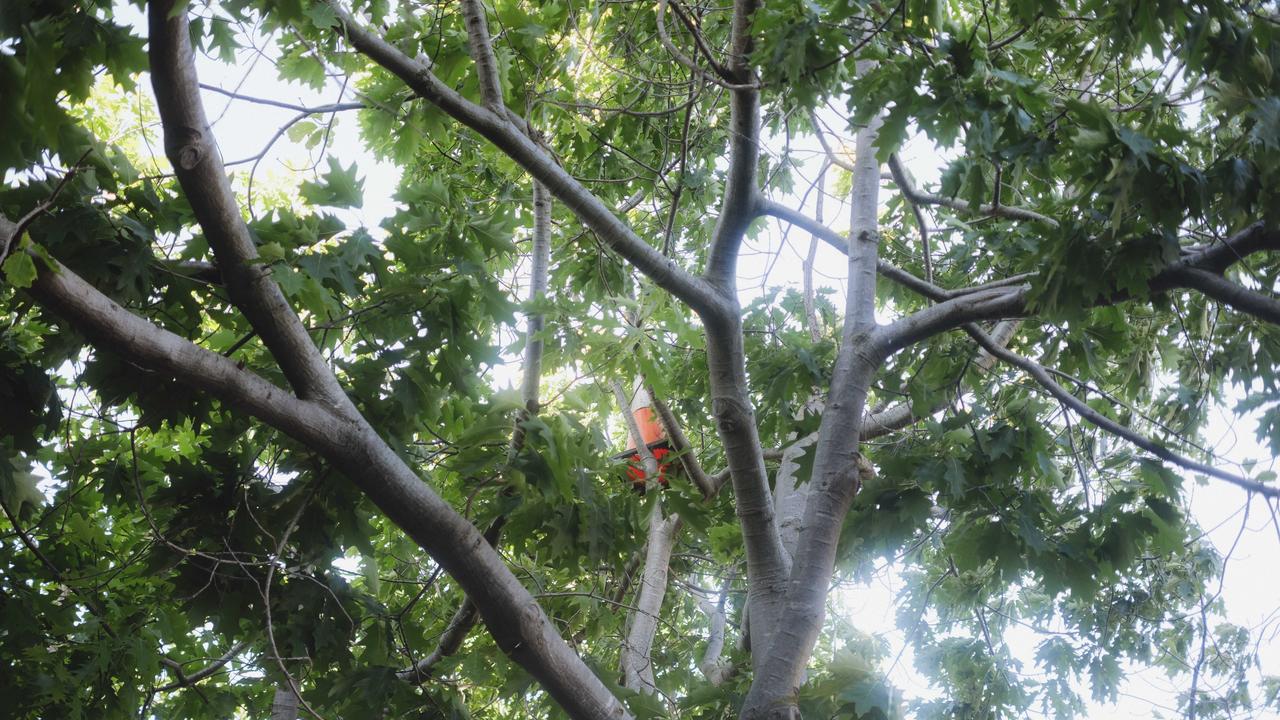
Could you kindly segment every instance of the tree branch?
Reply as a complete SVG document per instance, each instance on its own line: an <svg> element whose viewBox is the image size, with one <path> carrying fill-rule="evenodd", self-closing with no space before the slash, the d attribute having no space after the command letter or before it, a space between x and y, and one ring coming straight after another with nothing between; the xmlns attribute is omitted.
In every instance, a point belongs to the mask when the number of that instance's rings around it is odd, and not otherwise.
<svg viewBox="0 0 1280 720"><path fill-rule="evenodd" d="M913 413L910 403L903 402L875 412L869 412L864 415L860 435L862 441L878 438L911 425L923 417ZM766 459L781 459L782 465L778 471L775 487L776 492L781 495L784 480L789 480L788 467L800 453L794 451L811 445L817 434L796 441L779 450L765 450ZM788 540L788 526L797 533L801 523L803 506L792 517L782 508L783 504L780 499L777 503L783 542L791 552L795 543L794 538ZM1007 344L1012 338L1022 320L1005 320L997 324L991 333L994 339L1002 344ZM980 369L989 370L996 360L985 349L979 348L974 363ZM716 491L727 478L727 473L722 472L708 478ZM929 413L935 412L941 407L939 402Z"/></svg>
<svg viewBox="0 0 1280 720"><path fill-rule="evenodd" d="M19 218L16 223L11 223L6 219L0 218L6 225L7 229L0 239L0 264L2 264L16 248L27 228L33 221L52 207L58 196L78 171L87 157L92 152L92 148L83 153L77 161L63 175L48 196L29 211Z"/></svg>
<svg viewBox="0 0 1280 720"><path fill-rule="evenodd" d="M269 98L251 96L228 90L215 85L201 82L197 85L201 89L213 92L235 100L285 109L292 110L297 113L314 114L321 114L371 108L364 102L333 103L327 105L307 106L295 103L289 103Z"/></svg>
<svg viewBox="0 0 1280 720"><path fill-rule="evenodd" d="M397 672L397 677L401 680L417 684L425 683L434 676L434 668L441 661L457 653L464 641L479 618L477 606L469 597L465 597L437 640L436 646L430 654L415 663L411 668ZM486 541L491 547L496 547L506 523L506 515L501 515L494 519L483 535Z"/></svg>
<svg viewBox="0 0 1280 720"><path fill-rule="evenodd" d="M397 677L401 680L417 684L424 683L433 677L435 666L444 659L456 654L478 619L478 609L474 603L464 598L438 639L436 647L428 656L418 661L412 668L398 672Z"/></svg>
<svg viewBox="0 0 1280 720"><path fill-rule="evenodd" d="M1256 252L1280 250L1280 230L1269 228L1262 222L1257 222L1224 240L1205 247L1187 249L1180 260L1166 268L1148 283L1152 292L1160 292L1181 287L1195 289L1225 305L1268 322L1280 324L1280 299L1246 288L1222 276L1229 267Z"/></svg>
<svg viewBox="0 0 1280 720"><path fill-rule="evenodd" d="M563 640L537 602L519 582L477 529L430 489L379 436L351 404L264 266L256 262L257 251L237 210L200 102L185 10L174 13L172 0L160 0L149 5L152 78L165 131L166 150L215 254L231 295L248 317L304 400L316 395L332 412L333 431L300 438L336 464L395 522L435 558L474 601L499 647L530 672L572 717L628 717L625 709ZM531 143L504 118L489 125L503 128L521 143ZM487 117L495 113L467 104Z"/></svg>
<svg viewBox="0 0 1280 720"><path fill-rule="evenodd" d="M802 268L802 293L805 315L805 320L811 341L815 344L819 342L821 336L816 308L816 297L813 277L819 240L816 235L810 232L810 241ZM826 191L826 179L827 169L831 166L827 163L820 172L816 185L818 190L815 210L817 223L821 225L823 221L824 200Z"/></svg>
<svg viewBox="0 0 1280 720"><path fill-rule="evenodd" d="M606 244L662 288L676 296L702 315L727 313L723 298L705 281L689 273L642 239L594 195L510 121L509 117L472 103L439 80L428 65L408 57L378 35L369 31L356 22L337 0L327 0L337 15L341 32L357 50L404 81L413 91L483 137L521 166L571 210L585 226L594 231Z"/></svg>
<svg viewBox="0 0 1280 720"><path fill-rule="evenodd" d="M715 54L709 46L697 23L694 22L689 10L681 7L679 0L670 0L670 6L673 12L685 27L693 40L695 45L718 75L727 79L732 79L732 75L727 67L717 59Z"/></svg>
<svg viewBox="0 0 1280 720"><path fill-rule="evenodd" d="M1210 271L1191 268L1179 268L1169 272L1167 276L1183 287L1197 290L1207 296L1234 309L1274 324L1280 324L1280 299L1251 290Z"/></svg>
<svg viewBox="0 0 1280 720"><path fill-rule="evenodd" d="M758 214L757 170L759 162L759 92L752 88L733 90L730 102L729 162L720 212L712 238L707 264L706 277L725 294L736 294L736 279L738 255L746 230ZM753 11L742 7L753 4L744 0L735 4L735 29L739 23L738 14ZM740 75L751 73L744 61L735 71Z"/></svg>
<svg viewBox="0 0 1280 720"><path fill-rule="evenodd" d="M911 210L919 231L921 240L923 265L925 270L925 280L930 283L934 283L934 277L929 229L921 203L914 201L913 196L904 191L904 195ZM912 182L909 173L899 164L896 154L891 157L891 175L900 188L905 187ZM997 179L997 198L999 189L999 183Z"/></svg>
<svg viewBox="0 0 1280 720"><path fill-rule="evenodd" d="M752 624L763 638L765 632L776 628L781 613L790 563L780 537L753 405L747 387L741 318L736 314L722 321L706 321L707 355L713 416L728 465L728 478L733 482L735 511L742 529L747 565L749 611L754 618ZM761 659L764 653L756 653L752 659Z"/></svg>
<svg viewBox="0 0 1280 720"><path fill-rule="evenodd" d="M299 712L299 704L300 696L287 685L277 688L274 694L271 709L271 720L297 720Z"/></svg>
<svg viewBox="0 0 1280 720"><path fill-rule="evenodd" d="M817 116L816 112L810 111L809 117L810 121L814 128L815 135L819 143L831 164L852 173L854 170L854 164L841 155L837 154L830 144L823 126Z"/></svg>
<svg viewBox="0 0 1280 720"><path fill-rule="evenodd" d="M185 9L174 14L172 0L159 0L149 5L149 35L152 82L164 133L164 143L167 156L216 257L230 297L250 321L300 397L320 400L333 408L349 411L351 406L314 343L263 264L259 263L256 246L240 214L201 102Z"/></svg>
<svg viewBox="0 0 1280 720"><path fill-rule="evenodd" d="M892 353L911 343L971 321L1026 315L1026 295L1035 273L1025 273L967 288L945 289L883 261L877 261L877 272L886 278L938 303L880 329L880 336ZM1231 265L1257 252L1280 250L1280 231L1267 229L1262 223L1256 223L1222 242L1203 248L1192 248L1182 259L1166 268L1149 280L1149 292L1158 293L1180 288L1195 289L1234 309L1273 323L1280 323L1280 300L1223 279L1220 274ZM799 226L840 251L847 252L847 238L797 211L770 200L762 200L759 207L762 213ZM1102 304L1112 304L1126 300L1126 295L1118 293Z"/></svg>
<svg viewBox="0 0 1280 720"><path fill-rule="evenodd" d="M726 585L721 591L719 601L714 603L707 599L699 599L699 608L707 617L710 624L707 644L698 667L708 682L715 686L722 685L734 671L733 665L722 660L722 656L725 642L726 616L724 604L727 593L727 580Z"/></svg>
<svg viewBox="0 0 1280 720"><path fill-rule="evenodd" d="M662 425L681 463L691 480L707 500L713 496L716 489L699 462L693 449L678 420L667 404L649 386L648 390L653 407L657 412Z"/></svg>
<svg viewBox="0 0 1280 720"><path fill-rule="evenodd" d="M1252 253L1280 249L1280 232L1266 230L1261 224L1256 224L1218 245L1189 253L1181 260L1167 267L1148 280L1148 290L1153 294L1181 288L1195 289L1236 310L1273 323L1280 322L1280 300L1232 283L1221 276L1221 272L1233 262L1243 259ZM898 320L880 330L879 337L886 353L891 354L921 340L976 320L1024 316L1027 312L1026 302L1030 284L1009 285L1007 280L960 291L941 291L942 302ZM1130 299L1126 293L1117 292L1097 305L1110 305ZM928 295L939 297L930 285ZM1025 276L1008 280L1023 280Z"/></svg>
<svg viewBox="0 0 1280 720"><path fill-rule="evenodd" d="M423 482L359 415L347 416L325 404L298 398L240 367L234 361L203 349L127 311L58 263L48 267L36 252L30 252L39 270L29 293L98 346L120 354L140 368L161 373L209 394L229 406L243 410L317 451L346 475L394 522L449 572L477 606L499 648L531 673L572 718L630 718L625 709L565 642L535 600L476 529ZM0 221L0 236L7 240L13 225Z"/></svg>
<svg viewBox="0 0 1280 720"><path fill-rule="evenodd" d="M800 468L798 460L806 451L813 452L812 446L817 441L818 432L813 432L796 440L782 449L780 463L774 477L774 491L776 511L779 519L779 530L783 545L789 556L794 558L797 551L797 544L803 525L804 513L815 483L809 482L812 478L803 478L804 482L797 482L797 473ZM820 411L822 407L815 402L816 409Z"/></svg>
<svg viewBox="0 0 1280 720"><path fill-rule="evenodd" d="M966 324L963 329L989 353L1000 360L1020 369L1029 375L1053 397L1077 412L1080 416L1101 429L1125 440L1165 461L1202 474L1220 479L1247 490L1268 497L1280 497L1280 486L1273 486L1233 474L1183 456L1098 412L1054 381L1047 369L1038 363L1010 351L976 325Z"/></svg>
<svg viewBox="0 0 1280 720"><path fill-rule="evenodd" d="M1203 247L1186 248L1186 254L1175 266L1189 266L1212 273L1220 274L1237 262L1251 254L1266 250L1280 250L1280 231L1268 227L1265 222L1260 221L1252 224L1228 238Z"/></svg>
<svg viewBox="0 0 1280 720"><path fill-rule="evenodd" d="M174 378L187 385L210 392L228 404L247 411L289 435L307 442L338 433L342 422L324 406L294 397L259 376L240 368L235 361L204 349L133 314L105 296L60 263L46 268L43 258L31 253L39 270L35 282L27 291L50 310L69 322L96 345L127 356L136 365ZM7 235L7 221L0 224L0 235Z"/></svg>
<svg viewBox="0 0 1280 720"><path fill-rule="evenodd" d="M864 417L861 432L861 440L865 441L880 437L909 426L923 417L913 412L911 403L905 401L878 412L868 414ZM996 324L991 333L992 340L1004 347L1010 342L1021 322L1020 320L1005 320ZM997 358L984 348L980 348L973 362L980 370L989 370L994 364ZM932 405L925 415L930 415L945 405L945 400L940 400Z"/></svg>
<svg viewBox="0 0 1280 720"><path fill-rule="evenodd" d="M772 200L762 199L758 203L759 212L797 226L844 254L848 254L848 239L836 231L796 210ZM946 299L950 292L915 276L883 260L877 259L876 272L888 279L931 299L938 300Z"/></svg>
<svg viewBox="0 0 1280 720"><path fill-rule="evenodd" d="M485 15L485 10L480 0L461 0L460 5L467 33L471 57L476 66L478 82L484 104L490 111L503 116L506 110L498 70Z"/></svg>
<svg viewBox="0 0 1280 720"><path fill-rule="evenodd" d="M724 194L708 257L706 277L724 299L726 312L714 317L703 316L713 415L728 464L734 488L735 509L743 534L752 624L762 636L778 627L790 564L780 538L746 373L741 314L736 293L738 256L746 229L758 213L757 169L759 153L759 92L752 87L732 91L729 142L729 165ZM728 70L741 84L755 79L749 56L752 48L751 21L757 7L756 0L734 0Z"/></svg>
<svg viewBox="0 0 1280 720"><path fill-rule="evenodd" d="M335 0L330 0L345 35L358 50L405 81L414 91L487 139L547 186L588 228L658 285L682 300L702 316L708 332L708 363L711 370L713 405L718 427L733 469L737 512L742 520L753 592L781 597L787 566L775 523L751 405L745 390L741 332L736 300L703 279L692 276L639 237L507 119L469 102L437 79L426 64L412 60L378 36L361 27ZM742 30L734 50L744 63L749 45L749 20L741 10L755 7L744 0L735 11L736 26ZM752 96L746 115L754 128L756 101ZM752 606L762 612L771 605L764 596ZM737 252L730 242L724 242L721 251L728 250ZM736 118L744 118L742 103Z"/></svg>
<svg viewBox="0 0 1280 720"><path fill-rule="evenodd" d="M538 309L527 314L525 336L526 340L521 393L523 407L517 414L513 427L508 449L508 462L512 462L524 446L526 437L523 422L541 410L539 395L544 342L538 337L544 327L545 315ZM534 221L528 303L536 305L546 297L551 243L551 197L541 185L534 181L532 200ZM400 679L420 684L433 677L433 668L442 660L456 653L478 619L478 609L470 597L464 597L432 652L409 669L398 672ZM483 535L487 543L496 548L507 520L504 514L494 519Z"/></svg>
<svg viewBox="0 0 1280 720"><path fill-rule="evenodd" d="M834 565L840 529L852 500L871 468L858 452L860 429L867 393L874 375L883 359L876 342L875 300L879 242L878 215L879 164L875 156L882 116L877 116L857 135L851 198L850 236L848 241L849 275L842 341L824 407L804 517L786 589L784 607L777 624L766 635L752 618L754 657L762 656L756 665L756 675L743 706L742 718L791 717L782 713L794 710L794 692L802 682L805 666L820 633L830 578ZM865 64L859 63L858 72L865 72Z"/></svg>
<svg viewBox="0 0 1280 720"><path fill-rule="evenodd" d="M877 336L879 349L887 357L907 347L968 322L1018 316L1025 313L1026 295L1029 290L1029 284L1012 287L998 287L957 296L923 309L899 319L889 325L879 329Z"/></svg>
<svg viewBox="0 0 1280 720"><path fill-rule="evenodd" d="M541 184L535 181L533 185L533 205L534 223L532 243L529 296L528 301L533 307L544 301L547 293L551 243L551 196ZM525 351L521 390L521 398L527 415L536 415L540 409L539 393L542 373L543 341L540 336L545 326L545 315L536 309L526 315ZM511 450L516 453L523 447L524 431L518 421L511 440Z"/></svg>
<svg viewBox="0 0 1280 720"><path fill-rule="evenodd" d="M630 625L622 653L623 686L649 695L657 693L651 654L660 611L665 596L670 561L676 535L682 523L679 515L664 516L661 501L655 503L650 513L648 536L643 573L640 580L640 587L631 616Z"/></svg>
<svg viewBox="0 0 1280 720"><path fill-rule="evenodd" d="M669 4L668 0L659 0L657 8L656 25L659 41L678 63L693 71L698 76L716 85L732 91L756 89L760 86L756 82L743 83L734 81L732 73L716 61L694 30L690 29L697 44L707 58L714 72L708 72L678 48L671 39L666 24L666 11Z"/></svg>

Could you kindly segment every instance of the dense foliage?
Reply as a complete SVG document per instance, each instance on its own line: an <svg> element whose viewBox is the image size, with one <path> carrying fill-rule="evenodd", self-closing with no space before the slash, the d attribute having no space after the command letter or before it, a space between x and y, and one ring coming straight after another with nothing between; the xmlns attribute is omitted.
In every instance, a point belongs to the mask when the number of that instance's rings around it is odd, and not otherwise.
<svg viewBox="0 0 1280 720"><path fill-rule="evenodd" d="M227 167L261 270L280 289L356 412L421 480L481 531L580 658L636 717L736 718L764 670L759 628L746 620L752 519L738 505L746 471L708 492L691 475L724 483L736 432L753 436L779 498L817 483L815 433L846 406L827 397L850 346L854 281L778 282L742 298L739 354L756 429L726 417L707 348L716 316L607 232L538 161L562 168L666 262L711 277L726 232L789 255L820 239L839 246L859 203L854 139L893 172L870 202L879 263L913 280L879 278L873 301L881 327L939 309L972 285L1001 306L923 328L885 355L852 419L904 408L899 424L852 447L871 464L840 523L827 615L794 702L805 718L1085 716L1089 701L1114 701L1127 668L1159 666L1181 687L1177 711L1202 719L1280 711L1275 670L1255 666L1258 637L1222 618L1215 593L1223 564L1187 513L1187 484L1203 482L1275 510L1275 474L1224 465L1201 445L1210 410L1230 400L1260 418L1256 436L1280 452L1280 230L1280 17L1274 3L1113 0L691 3L493 1L484 5L500 98L535 157L463 118L360 46L355 31L365 27L477 108L493 107L463 4L224 0L159 10L170 19L187 14L200 67L240 64L239 74L277 74L311 99L272 140L310 151L314 167L264 182L255 160ZM531 666L477 626L418 679L403 676L454 626L464 592L368 487L377 482L251 404L98 327L53 286L73 274L134 314L277 386L308 396L258 306L237 294L218 233L167 159L149 73L147 9L111 0L7 0L0 7L0 258L0 529L0 715L11 717L263 717L282 688L318 717L557 717L562 712ZM613 387L640 378L669 406L691 444L668 489L636 494L615 456L626 439ZM899 627L933 693L903 697L887 679L898 660L872 624L840 612L840 598L889 563L900 569ZM651 686L618 672L636 618L647 544L665 517L675 541L654 630ZM552 189L548 293L531 301L527 286L535 218L532 176ZM367 220L364 158L401 171L392 212ZM948 159L935 188L914 187L897 152L909 140ZM508 389L530 341L542 342L539 400ZM742 154L744 96L759 101L761 157ZM779 206L811 215L823 193L829 231L790 229ZM1008 319L996 349L982 354L965 324ZM1073 407L1000 351L1044 369L1081 404ZM1035 656L1018 658L1002 637L1031 627ZM334 124L358 124L363 149L331 142ZM735 171L768 199L733 205ZM1177 467L1187 457L1239 478L1237 483ZM1138 447L1105 428L1108 421L1164 450ZM204 92L205 104L273 100ZM734 280L710 283L739 309ZM543 330L523 336L524 316L542 317ZM718 625L725 649L707 653Z"/></svg>

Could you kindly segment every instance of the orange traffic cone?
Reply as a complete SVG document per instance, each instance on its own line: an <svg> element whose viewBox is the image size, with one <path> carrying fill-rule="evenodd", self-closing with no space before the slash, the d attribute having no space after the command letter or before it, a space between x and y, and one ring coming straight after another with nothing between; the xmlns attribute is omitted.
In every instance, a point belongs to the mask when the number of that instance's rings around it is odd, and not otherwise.
<svg viewBox="0 0 1280 720"><path fill-rule="evenodd" d="M665 488L668 484L668 464L662 461L670 454L669 444L664 430L653 408L649 394L641 384L637 389L632 400L630 410L641 435L639 442L643 442L650 450L658 464L658 482ZM637 491L643 493L645 488L646 474L642 459L637 451L638 443L632 432L628 432L627 452L623 454L628 460L627 474Z"/></svg>

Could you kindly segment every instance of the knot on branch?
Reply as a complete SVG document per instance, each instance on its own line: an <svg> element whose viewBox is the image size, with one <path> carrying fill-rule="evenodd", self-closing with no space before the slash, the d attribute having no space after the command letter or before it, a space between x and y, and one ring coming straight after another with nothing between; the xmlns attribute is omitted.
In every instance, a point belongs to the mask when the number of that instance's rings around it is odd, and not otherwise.
<svg viewBox="0 0 1280 720"><path fill-rule="evenodd" d="M182 128L174 133L175 137L172 142L166 142L166 151L168 156L177 168L184 170L191 170L200 164L207 155L208 151L202 132L193 128Z"/></svg>
<svg viewBox="0 0 1280 720"><path fill-rule="evenodd" d="M723 433L733 433L741 429L750 423L751 412L748 406L738 398L728 397L715 397L712 402L714 416L720 428Z"/></svg>
<svg viewBox="0 0 1280 720"><path fill-rule="evenodd" d="M847 481L852 483L855 493L877 476L876 470L871 463L861 452L855 453L853 463L847 468L846 473Z"/></svg>
<svg viewBox="0 0 1280 720"><path fill-rule="evenodd" d="M545 645L544 640L549 622L537 599L530 597L520 605L520 610L516 618L517 624L514 629L519 638L512 648L512 652L530 644Z"/></svg>
<svg viewBox="0 0 1280 720"><path fill-rule="evenodd" d="M865 243L873 243L878 244L880 239L880 232L873 230L862 230L857 235L857 241Z"/></svg>

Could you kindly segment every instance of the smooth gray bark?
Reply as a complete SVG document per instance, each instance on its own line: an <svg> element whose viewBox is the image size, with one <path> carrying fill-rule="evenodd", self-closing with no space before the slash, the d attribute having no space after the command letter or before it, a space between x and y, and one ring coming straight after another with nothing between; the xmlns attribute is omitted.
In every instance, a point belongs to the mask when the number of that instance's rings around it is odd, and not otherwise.
<svg viewBox="0 0 1280 720"><path fill-rule="evenodd" d="M874 156L881 119L879 115L857 133L852 189L850 231L848 241L849 273L843 336L819 431L809 496L792 566L780 626L746 698L741 715L744 720L797 716L793 700L823 621L826 595L834 564L840 527L854 496L870 469L858 453L860 425L870 384L884 356L876 344L875 291L879 239L878 220L879 165Z"/></svg>
<svg viewBox="0 0 1280 720"><path fill-rule="evenodd" d="M678 515L664 516L661 502L656 502L650 512L648 535L644 566L625 644L622 651L623 686L649 695L657 692L651 655L660 612L665 597L670 560L681 521Z"/></svg>
<svg viewBox="0 0 1280 720"><path fill-rule="evenodd" d="M490 111L500 115L505 115L505 107L497 63L493 50L483 3L479 0L460 0L460 6L466 29L471 56L476 66L476 74L484 104Z"/></svg>
<svg viewBox="0 0 1280 720"><path fill-rule="evenodd" d="M722 657L725 643L726 615L723 605L714 603L704 599L699 602L699 607L708 619L709 630L707 643L698 667L708 682L716 686L721 685L734 671L732 664L724 661Z"/></svg>
<svg viewBox="0 0 1280 720"><path fill-rule="evenodd" d="M550 258L552 201L551 196L541 184L534 182L533 187L534 231L532 240L529 297L529 303L541 303L547 297ZM540 410L539 394L544 343L540 336L545 326L545 315L540 311L531 311L526 316L526 342L522 382L522 400L528 412L535 414Z"/></svg>
<svg viewBox="0 0 1280 720"><path fill-rule="evenodd" d="M804 513L812 484L796 475L799 469L798 458L806 452L813 452L811 447L819 436L815 431L783 448L781 461L775 477L775 500L783 544L789 555L794 556L803 524ZM909 426L924 417L912 412L911 403L903 402L876 412L868 412L864 416L860 430L860 440L864 441L880 437ZM1009 342L1020 323L1017 319L999 322L991 332L992 339L1003 347ZM997 359L980 346L973 365L984 372L990 369ZM945 404L941 400L929 410L928 414L935 412Z"/></svg>
<svg viewBox="0 0 1280 720"><path fill-rule="evenodd" d="M272 278L267 265L258 262L257 248L240 214L199 96L199 83L191 57L192 51L185 12L167 21L160 13L169 13L171 2L156 2L150 6L150 67L162 127L166 154L216 257L222 280L233 303L240 308L266 346L271 349L291 386L303 399L316 399L347 413L352 407L309 335Z"/></svg>
<svg viewBox="0 0 1280 720"><path fill-rule="evenodd" d="M780 464L775 474L774 493L781 539L788 556L794 558L803 523L804 512L813 486L809 478L798 477L799 466L798 459L806 453L813 453L818 435L815 431L783 448Z"/></svg>
<svg viewBox="0 0 1280 720"><path fill-rule="evenodd" d="M727 312L712 316L704 314L713 415L728 461L735 498L735 508L742 528L747 565L749 608L759 647L765 647L777 627L789 561L780 541L761 445L747 383L740 309L737 298L737 260L747 227L757 216L760 112L758 88L741 86L730 93L729 163L724 194L708 257L706 277L723 296ZM754 0L734 1L730 51L727 64L732 81L748 85L755 79L749 58L752 46L751 21L757 6ZM763 656L753 653L753 663Z"/></svg>
<svg viewBox="0 0 1280 720"><path fill-rule="evenodd" d="M713 414L727 461L730 481L734 488L735 512L741 525L747 561L748 605L754 633L753 647L766 648L765 641L777 628L790 567L778 530L772 496L770 491L753 408L747 390L740 317L724 323L706 323L707 353ZM763 653L753 653L753 664L762 661Z"/></svg>
<svg viewBox="0 0 1280 720"><path fill-rule="evenodd" d="M271 720L297 720L299 713L299 703L297 695L288 687L281 687L276 689L273 698L271 710Z"/></svg>

